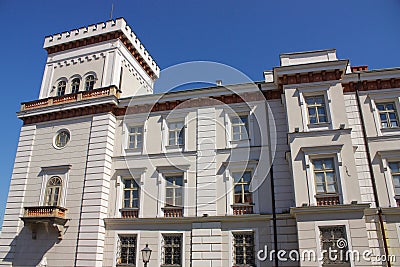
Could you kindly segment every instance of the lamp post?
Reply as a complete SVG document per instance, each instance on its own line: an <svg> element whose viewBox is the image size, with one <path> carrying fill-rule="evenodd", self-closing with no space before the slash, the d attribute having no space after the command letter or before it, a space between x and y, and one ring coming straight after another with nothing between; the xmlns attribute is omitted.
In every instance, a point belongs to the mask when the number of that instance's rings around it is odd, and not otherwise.
<svg viewBox="0 0 400 267"><path fill-rule="evenodd" d="M144 266L147 267L147 263L149 262L152 250L148 247L148 244L146 244L145 249L144 247L141 251L142 253L142 257L144 264Z"/></svg>

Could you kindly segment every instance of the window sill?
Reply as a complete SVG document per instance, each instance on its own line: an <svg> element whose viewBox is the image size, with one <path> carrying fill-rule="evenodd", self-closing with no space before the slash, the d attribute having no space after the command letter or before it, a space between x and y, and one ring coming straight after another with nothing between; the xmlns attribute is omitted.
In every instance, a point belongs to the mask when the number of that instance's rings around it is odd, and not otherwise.
<svg viewBox="0 0 400 267"><path fill-rule="evenodd" d="M125 148L125 152L128 153L142 153L142 148Z"/></svg>
<svg viewBox="0 0 400 267"><path fill-rule="evenodd" d="M316 128L324 127L328 127L332 124L329 122L324 122L322 123L308 123L307 126L309 129Z"/></svg>
<svg viewBox="0 0 400 267"><path fill-rule="evenodd" d="M398 132L400 131L400 127L389 127L385 128L382 128L380 129L382 133L389 133Z"/></svg>

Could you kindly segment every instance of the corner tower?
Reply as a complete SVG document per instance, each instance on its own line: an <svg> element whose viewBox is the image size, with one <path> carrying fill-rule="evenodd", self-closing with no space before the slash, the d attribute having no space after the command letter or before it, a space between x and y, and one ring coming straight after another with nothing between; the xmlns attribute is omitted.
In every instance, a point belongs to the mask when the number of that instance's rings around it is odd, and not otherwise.
<svg viewBox="0 0 400 267"><path fill-rule="evenodd" d="M121 92L121 97L127 97L152 93L154 82L159 76L160 70L156 63L123 18L113 20L61 33L46 37L44 43L44 48L48 53L48 55L40 91L40 99L83 91L111 86L116 86Z"/></svg>

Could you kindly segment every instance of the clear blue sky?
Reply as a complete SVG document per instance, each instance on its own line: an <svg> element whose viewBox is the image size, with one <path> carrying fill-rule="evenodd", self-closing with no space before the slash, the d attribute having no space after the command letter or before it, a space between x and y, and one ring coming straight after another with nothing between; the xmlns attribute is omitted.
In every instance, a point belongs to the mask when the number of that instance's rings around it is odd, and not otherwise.
<svg viewBox="0 0 400 267"><path fill-rule="evenodd" d="M16 117L20 102L36 99L39 92L46 56L46 52L42 48L44 37L53 34L108 20L110 16L111 3L115 2L114 18L124 17L162 69L175 64L188 61L203 60L220 62L238 69L255 80L262 80L262 72L279 64L279 53L329 48L336 48L339 58L350 59L352 65L367 65L371 68L387 68L400 66L400 4L400 0L374 1L367 0L351 1L323 1L319 0L307 1L235 1L231 0L217 1L213 0L191 1L133 1L129 0L63 1L10 1L0 0L1 36L0 46L1 50L0 79L2 83L2 100L1 109L3 129L0 133L0 221L2 221L8 191L21 123Z"/></svg>

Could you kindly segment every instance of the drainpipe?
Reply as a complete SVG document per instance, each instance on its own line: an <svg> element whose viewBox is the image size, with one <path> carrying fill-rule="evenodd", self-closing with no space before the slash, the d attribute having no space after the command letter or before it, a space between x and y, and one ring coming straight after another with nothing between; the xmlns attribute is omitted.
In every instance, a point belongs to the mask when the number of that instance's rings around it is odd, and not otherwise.
<svg viewBox="0 0 400 267"><path fill-rule="evenodd" d="M273 161L271 148L269 148L269 154L271 167L270 168L270 182L271 192L272 212L273 230L274 234L273 238L274 242L274 249L276 253L278 250L278 241L277 226L277 222L275 196L274 178L273 171ZM269 129L269 127L267 127L267 136L270 146L271 140L271 135ZM279 260L275 253L275 255L274 262L276 267L280 266L279 265ZM267 122L269 125L268 107L266 102L266 114ZM262 92L262 87L260 83L258 85L261 94Z"/></svg>
<svg viewBox="0 0 400 267"><path fill-rule="evenodd" d="M376 207L378 211L379 224L380 230L382 234L382 239L387 260L387 267L391 267L391 261L390 263L389 253L386 235L384 227L384 222L382 216L382 210L380 206L375 177L373 169L370 150L365 126L365 122L361 105L359 94L359 89L362 87L360 75L361 76L360 72L358 72L358 81L356 87L356 98L361 122L364 144L365 144L368 164L369 171L370 173Z"/></svg>
<svg viewBox="0 0 400 267"><path fill-rule="evenodd" d="M270 177L271 191L272 209L273 221L273 225L274 237L273 235L274 241L274 247L276 253L278 251L277 228L276 208L275 198L274 181L273 169L273 165L272 163L270 170ZM277 267L279 263L279 261L277 256L276 254L274 259L275 263L275 266Z"/></svg>

